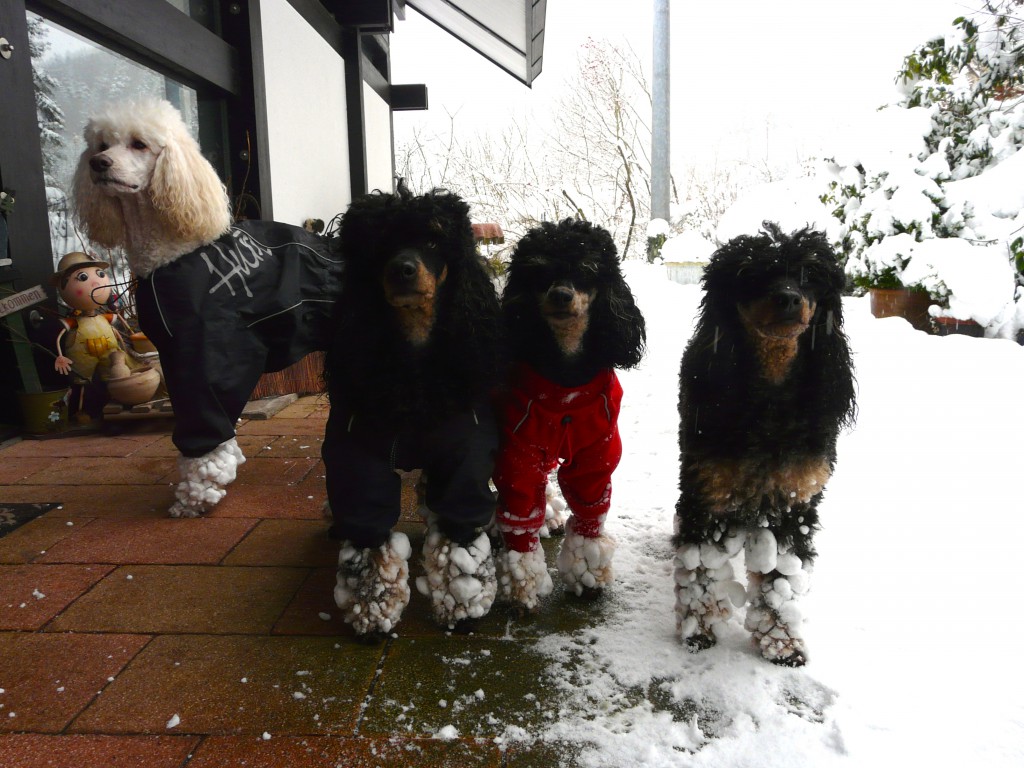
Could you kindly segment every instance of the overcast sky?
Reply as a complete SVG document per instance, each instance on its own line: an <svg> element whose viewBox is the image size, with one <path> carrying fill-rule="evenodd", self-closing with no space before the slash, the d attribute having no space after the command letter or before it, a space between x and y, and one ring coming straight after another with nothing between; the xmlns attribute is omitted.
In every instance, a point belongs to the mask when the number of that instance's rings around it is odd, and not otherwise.
<svg viewBox="0 0 1024 768"><path fill-rule="evenodd" d="M672 143L673 168L678 170L682 158L749 155L763 159L767 140L775 164L818 152L820 140L850 116L892 100L895 74L903 58L917 45L945 29L951 20L974 7L972 0L730 0L675 0L671 1ZM530 90L408 8L406 21L397 21L392 41L393 82L428 84L430 112L396 114L399 130L415 121L446 122L445 112L456 114L456 129L473 130L537 110L538 120L575 72L580 45L589 37L631 46L649 69L651 56L653 0L625 3L620 0L548 0L543 72Z"/></svg>

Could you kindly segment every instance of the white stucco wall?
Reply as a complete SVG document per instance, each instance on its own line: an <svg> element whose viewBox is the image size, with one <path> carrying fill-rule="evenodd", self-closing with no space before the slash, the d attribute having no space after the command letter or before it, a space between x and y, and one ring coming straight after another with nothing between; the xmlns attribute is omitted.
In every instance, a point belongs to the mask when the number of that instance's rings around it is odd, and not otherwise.
<svg viewBox="0 0 1024 768"><path fill-rule="evenodd" d="M302 18L286 0L259 0L265 70L271 189L274 220L296 225L311 217L328 220L348 207L351 194L343 59Z"/></svg>
<svg viewBox="0 0 1024 768"><path fill-rule="evenodd" d="M390 106L376 94L371 87L363 83L364 121L367 139L367 189L371 191L377 189L388 192L394 190L391 133Z"/></svg>

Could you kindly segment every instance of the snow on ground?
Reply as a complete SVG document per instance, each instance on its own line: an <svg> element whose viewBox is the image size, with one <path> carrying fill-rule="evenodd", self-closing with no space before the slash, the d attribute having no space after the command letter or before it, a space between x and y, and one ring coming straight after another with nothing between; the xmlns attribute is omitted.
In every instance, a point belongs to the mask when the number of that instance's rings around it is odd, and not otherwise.
<svg viewBox="0 0 1024 768"><path fill-rule="evenodd" d="M649 352L640 369L621 374L625 393L620 424L626 453L616 474L608 532L618 539L615 580L602 623L573 635L557 634L540 640L540 649L553 658L545 688L560 691L563 708L540 738L584 741L580 763L603 768L679 766L821 768L825 766L1024 766L1024 669L1019 648L1024 629L1016 549L1024 539L1019 469L1024 440L1021 413L1024 348L1004 339L936 338L913 330L903 319L873 319L866 298L847 299L846 309L859 386L859 421L840 441L838 466L820 509L823 526L811 592L802 602L811 663L799 670L777 668L755 655L739 616L717 647L691 656L675 637L670 543L678 470L676 398L678 363L696 314L701 289L668 282L661 267L629 262L626 272L648 323Z"/></svg>

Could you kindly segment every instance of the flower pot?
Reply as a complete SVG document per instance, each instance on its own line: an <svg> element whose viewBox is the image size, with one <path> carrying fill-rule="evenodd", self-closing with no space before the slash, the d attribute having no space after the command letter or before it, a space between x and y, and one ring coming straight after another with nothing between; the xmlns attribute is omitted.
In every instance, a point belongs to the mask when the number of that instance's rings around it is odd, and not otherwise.
<svg viewBox="0 0 1024 768"><path fill-rule="evenodd" d="M23 424L25 432L32 435L42 435L66 431L68 427L68 409L64 398L67 392L66 388L37 392L18 392L17 396L23 419Z"/></svg>
<svg viewBox="0 0 1024 768"><path fill-rule="evenodd" d="M892 289L870 288L871 313L877 318L898 316L908 320L915 329L927 332L931 331L931 319L928 313L929 306L933 303L929 295L926 291L903 288Z"/></svg>
<svg viewBox="0 0 1024 768"><path fill-rule="evenodd" d="M980 338L984 338L984 328L975 321L943 316L937 316L931 318L935 335L943 336L954 335L966 335L971 337Z"/></svg>
<svg viewBox="0 0 1024 768"><path fill-rule="evenodd" d="M146 366L121 377L108 379L106 383L109 395L115 401L124 405L137 405L147 402L153 398L160 384L160 374L156 369Z"/></svg>

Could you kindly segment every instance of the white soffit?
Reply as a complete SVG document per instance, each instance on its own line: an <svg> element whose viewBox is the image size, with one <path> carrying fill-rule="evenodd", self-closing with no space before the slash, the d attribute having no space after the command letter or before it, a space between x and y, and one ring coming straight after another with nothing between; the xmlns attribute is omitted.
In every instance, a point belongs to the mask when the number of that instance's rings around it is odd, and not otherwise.
<svg viewBox="0 0 1024 768"><path fill-rule="evenodd" d="M406 4L441 27L508 73L528 86L542 72L545 15L547 0L406 0Z"/></svg>

